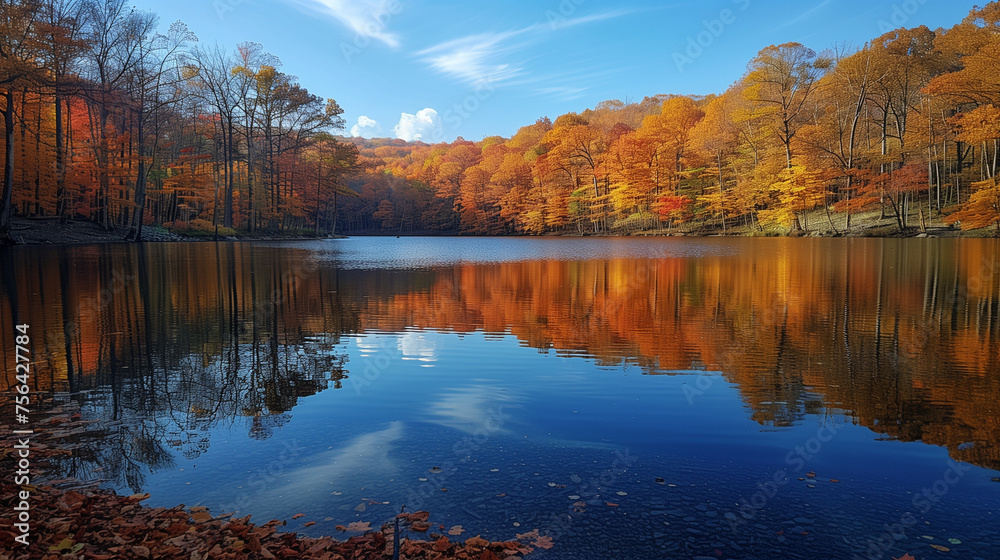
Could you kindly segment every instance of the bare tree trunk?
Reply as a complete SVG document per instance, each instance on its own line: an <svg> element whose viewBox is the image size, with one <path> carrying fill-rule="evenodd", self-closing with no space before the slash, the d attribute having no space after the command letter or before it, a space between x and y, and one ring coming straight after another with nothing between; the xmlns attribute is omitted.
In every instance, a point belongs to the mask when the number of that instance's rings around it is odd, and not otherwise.
<svg viewBox="0 0 1000 560"><path fill-rule="evenodd" d="M0 243L9 244L13 242L10 236L10 230L12 215L12 210L11 206L13 186L14 142L14 107L13 92L10 90L0 95L4 97L6 102L3 110L5 139L4 170L2 195L0 195Z"/></svg>

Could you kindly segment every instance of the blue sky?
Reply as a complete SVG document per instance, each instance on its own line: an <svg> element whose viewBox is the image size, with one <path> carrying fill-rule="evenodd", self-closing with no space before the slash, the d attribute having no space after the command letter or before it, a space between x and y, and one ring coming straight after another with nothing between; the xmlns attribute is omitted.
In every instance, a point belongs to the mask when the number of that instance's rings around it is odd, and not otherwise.
<svg viewBox="0 0 1000 560"><path fill-rule="evenodd" d="M583 110L607 99L634 100L661 93L702 94L722 91L743 74L747 63L762 47L796 40L818 51L845 43L857 46L896 26L948 27L961 20L975 4L942 0L827 0L819 2L744 0L710 0L662 3L649 1L611 3L594 0L550 0L487 2L410 0L171 0L134 0L137 7L159 13L161 28L178 19L186 23L205 45L217 43L231 50L241 41L255 41L282 60L282 71L299 77L300 83L315 94L336 99L345 108L346 133L448 142L458 136L475 141L491 135L508 136L541 117Z"/></svg>

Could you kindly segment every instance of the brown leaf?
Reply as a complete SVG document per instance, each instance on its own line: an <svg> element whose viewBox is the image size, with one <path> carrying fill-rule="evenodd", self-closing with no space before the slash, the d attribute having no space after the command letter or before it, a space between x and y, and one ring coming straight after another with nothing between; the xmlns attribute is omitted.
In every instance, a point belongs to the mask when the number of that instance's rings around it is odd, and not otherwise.
<svg viewBox="0 0 1000 560"><path fill-rule="evenodd" d="M430 515L428 511L417 511L409 514L408 513L408 517L411 522L414 521L425 522L429 519L429 515Z"/></svg>
<svg viewBox="0 0 1000 560"><path fill-rule="evenodd" d="M346 528L346 531L351 532L364 532L370 530L370 522L350 522Z"/></svg>
<svg viewBox="0 0 1000 560"><path fill-rule="evenodd" d="M292 520L297 519L305 516L305 514L303 513L297 513L292 516Z"/></svg>
<svg viewBox="0 0 1000 560"><path fill-rule="evenodd" d="M465 544L467 548L486 548L490 543L477 535L466 540Z"/></svg>
<svg viewBox="0 0 1000 560"><path fill-rule="evenodd" d="M530 543L534 546L545 549L550 549L554 546L552 537L546 536L541 536Z"/></svg>
<svg viewBox="0 0 1000 560"><path fill-rule="evenodd" d="M448 530L448 534L454 536L461 535L464 531L463 527L460 525L454 525Z"/></svg>
<svg viewBox="0 0 1000 560"><path fill-rule="evenodd" d="M452 546L448 538L443 536L435 542L434 546L434 550L439 552L443 552L447 550Z"/></svg>

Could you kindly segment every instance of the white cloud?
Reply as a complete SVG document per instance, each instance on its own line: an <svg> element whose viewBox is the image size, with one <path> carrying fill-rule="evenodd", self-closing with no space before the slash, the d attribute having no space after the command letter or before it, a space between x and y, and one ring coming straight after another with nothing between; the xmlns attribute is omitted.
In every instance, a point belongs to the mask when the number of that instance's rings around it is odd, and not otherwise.
<svg viewBox="0 0 1000 560"><path fill-rule="evenodd" d="M399 11L398 0L289 0L295 3L332 17L338 20L358 35L370 37L392 47L399 47L399 41L395 35L387 32L386 28L393 15Z"/></svg>
<svg viewBox="0 0 1000 560"><path fill-rule="evenodd" d="M379 137L383 132L381 125L376 121L366 116L363 115L358 117L357 124L351 127L350 132L351 136L356 137L372 138Z"/></svg>
<svg viewBox="0 0 1000 560"><path fill-rule="evenodd" d="M486 33L468 36L438 44L417 53L436 71L466 82L475 83L483 80L498 81L516 76L521 72L521 68L505 63L498 60L504 55L518 48L520 46L505 44L512 38L527 32L530 28L501 33Z"/></svg>
<svg viewBox="0 0 1000 560"><path fill-rule="evenodd" d="M403 423L393 421L386 429L358 435L341 448L321 452L303 459L306 466L296 468L286 465L288 476L276 479L274 486L257 496L261 501L304 504L319 501L329 497L329 490L349 486L348 481L369 476L389 478L400 468L391 455L396 443L405 438ZM335 482L340 486L330 486Z"/></svg>
<svg viewBox="0 0 1000 560"><path fill-rule="evenodd" d="M428 416L427 421L471 434L482 432L488 433L503 431L501 427L510 414L504 410L516 405L520 397L496 386L479 384L468 387L441 390L441 399L427 404Z"/></svg>
<svg viewBox="0 0 1000 560"><path fill-rule="evenodd" d="M585 24L603 21L631 13L623 10L613 10L576 18L558 17L545 24L536 24L506 32L474 34L437 44L415 53L436 71L464 82L475 83L486 81L498 82L522 75L525 69L520 64L505 61L511 54L542 41L554 32Z"/></svg>
<svg viewBox="0 0 1000 560"><path fill-rule="evenodd" d="M414 114L402 113L399 122L393 129L396 138L402 139L406 141L430 141L434 135L435 130L441 126L440 118L436 110L432 108L425 108Z"/></svg>

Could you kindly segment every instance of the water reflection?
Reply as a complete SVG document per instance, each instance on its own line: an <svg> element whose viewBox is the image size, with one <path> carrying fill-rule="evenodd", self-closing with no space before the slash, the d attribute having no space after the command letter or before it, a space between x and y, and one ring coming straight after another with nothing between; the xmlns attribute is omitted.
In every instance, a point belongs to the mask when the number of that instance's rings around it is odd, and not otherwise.
<svg viewBox="0 0 1000 560"><path fill-rule="evenodd" d="M13 323L31 324L36 362L35 391L94 391L83 403L106 431L90 440L65 469L78 477L102 465L100 476L140 489L144 470L169 468L174 449L190 459L209 448L208 431L220 425L235 425L254 438L268 438L301 399L366 374L352 369L342 345L344 337L369 332L400 333L398 355L433 367L440 351L425 331L510 335L538 351L590 359L607 368L635 368L650 376L685 371L721 371L725 381L737 384L752 419L769 428L792 425L808 414L842 409L861 425L894 438L947 446L953 458L1000 469L1000 356L1000 244L994 240L684 240L694 249L650 257L651 241L614 242L616 256L579 259L581 240L544 242L546 259L437 263L428 268L407 268L399 251L392 251L392 270L346 266L336 250L315 251L313 245L259 245L233 243L119 245L0 249L3 289L3 360L13 360ZM474 403L499 397L485 385L461 394L444 393L427 405L429 421L461 430L484 423ZM387 445L399 437L400 427L390 426L372 435ZM373 249L391 241L363 240ZM515 239L501 253L517 254ZM572 243L572 251L560 253L561 243Z"/></svg>
<svg viewBox="0 0 1000 560"><path fill-rule="evenodd" d="M71 392L103 429L67 468L71 477L108 479L140 490L145 472L172 466L170 450L178 450L188 459L204 453L210 445L207 431L220 425L241 425L250 438L264 439L285 421L299 399L343 382L346 357L335 350L343 334L357 331L358 314L335 307L340 300L324 298L327 290L336 291L336 275L315 278L316 269L281 252L256 250L249 245L161 244L19 249L3 253L4 268L16 272L4 277L4 314L31 325L35 360L34 392ZM12 322L3 322L4 335L11 341ZM5 356L12 356L13 347L4 346Z"/></svg>

